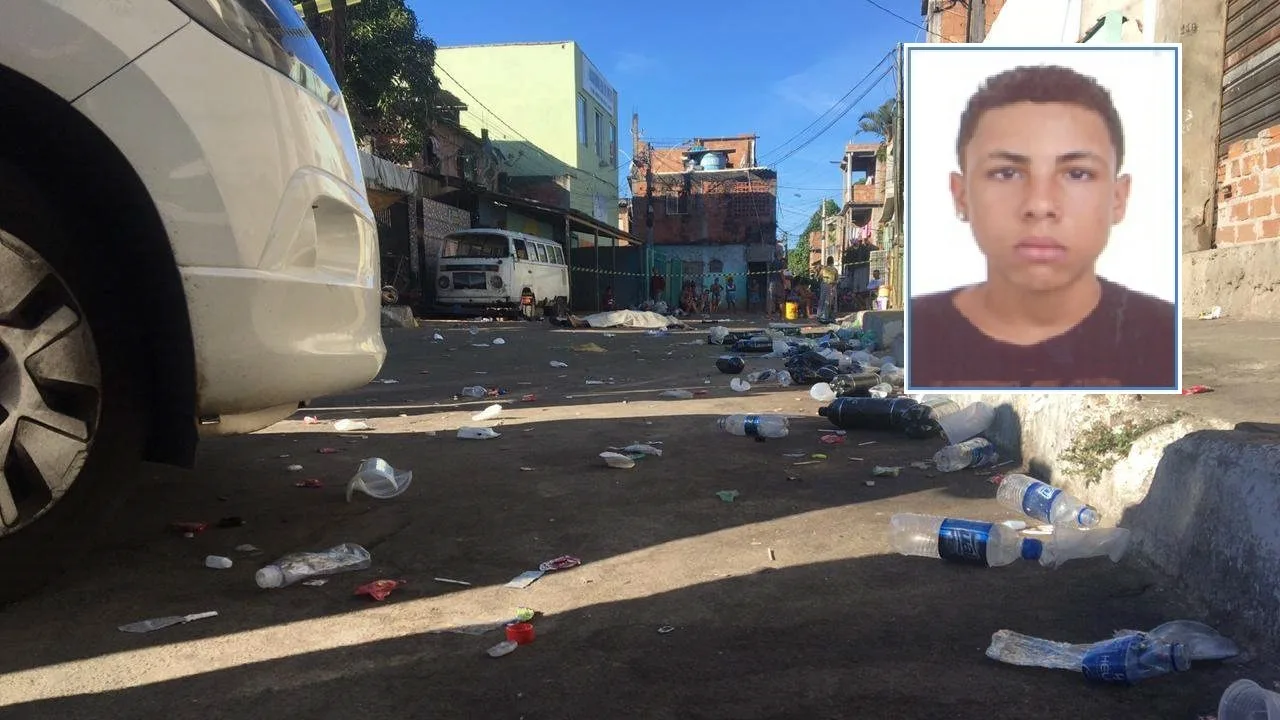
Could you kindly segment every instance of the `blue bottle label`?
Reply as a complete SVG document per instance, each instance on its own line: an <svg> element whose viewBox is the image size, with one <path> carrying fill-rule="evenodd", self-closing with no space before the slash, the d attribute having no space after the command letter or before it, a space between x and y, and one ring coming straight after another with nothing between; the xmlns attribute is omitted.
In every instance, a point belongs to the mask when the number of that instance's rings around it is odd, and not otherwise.
<svg viewBox="0 0 1280 720"><path fill-rule="evenodd" d="M1051 509L1054 502L1063 491L1045 483L1037 481L1030 485L1024 493L1022 504L1023 512L1033 518L1046 522L1051 522Z"/></svg>
<svg viewBox="0 0 1280 720"><path fill-rule="evenodd" d="M938 553L941 558L948 561L987 566L987 546L992 527L991 523L966 520L947 519L941 524L938 535Z"/></svg>
<svg viewBox="0 0 1280 720"><path fill-rule="evenodd" d="M1133 646L1143 642L1143 637L1139 635L1127 635L1098 643L1086 652L1081 662L1081 670L1086 679L1099 682L1128 684L1130 680L1127 671L1127 660Z"/></svg>
<svg viewBox="0 0 1280 720"><path fill-rule="evenodd" d="M998 456L995 447L987 441L984 440L979 443L974 443L978 446L970 448L970 455L971 459L968 468L980 468L998 463Z"/></svg>
<svg viewBox="0 0 1280 720"><path fill-rule="evenodd" d="M759 437L759 415L749 415L744 420L744 434L749 437Z"/></svg>

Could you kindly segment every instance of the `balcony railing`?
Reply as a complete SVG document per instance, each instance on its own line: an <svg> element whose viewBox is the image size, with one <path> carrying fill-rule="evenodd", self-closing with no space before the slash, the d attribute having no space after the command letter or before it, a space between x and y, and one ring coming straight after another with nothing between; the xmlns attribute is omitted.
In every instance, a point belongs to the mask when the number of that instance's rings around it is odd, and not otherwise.
<svg viewBox="0 0 1280 720"><path fill-rule="evenodd" d="M878 205L883 203L884 199L883 195L880 191L880 186L868 184L856 184L851 187L851 202L856 205Z"/></svg>

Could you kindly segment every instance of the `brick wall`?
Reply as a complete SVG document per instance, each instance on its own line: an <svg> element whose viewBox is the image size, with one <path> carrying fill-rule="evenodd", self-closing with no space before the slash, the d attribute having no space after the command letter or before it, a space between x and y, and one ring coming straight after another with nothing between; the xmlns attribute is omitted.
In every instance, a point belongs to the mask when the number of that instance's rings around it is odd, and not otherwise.
<svg viewBox="0 0 1280 720"><path fill-rule="evenodd" d="M968 27L968 13L967 6L958 2L949 2L945 0L940 3L940 10L934 10L940 14L937 31L943 38L929 37L928 42L942 42L961 43L966 42ZM988 32L1006 1L1004 0L985 0L985 25Z"/></svg>
<svg viewBox="0 0 1280 720"><path fill-rule="evenodd" d="M1217 247L1280 239L1280 124L1258 132L1256 137L1235 142L1228 147L1228 156L1219 163L1216 233Z"/></svg>

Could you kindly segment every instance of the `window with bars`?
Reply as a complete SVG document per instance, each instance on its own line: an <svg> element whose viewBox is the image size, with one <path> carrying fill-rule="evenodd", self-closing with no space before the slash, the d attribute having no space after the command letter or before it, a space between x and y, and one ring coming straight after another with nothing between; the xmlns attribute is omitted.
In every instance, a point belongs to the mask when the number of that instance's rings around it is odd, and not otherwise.
<svg viewBox="0 0 1280 720"><path fill-rule="evenodd" d="M690 209L689 196L684 194L677 195L668 195L665 199L665 210L667 215L685 215L689 213Z"/></svg>
<svg viewBox="0 0 1280 720"><path fill-rule="evenodd" d="M735 193L728 196L728 211L730 215L746 217L769 217L773 200L767 193Z"/></svg>

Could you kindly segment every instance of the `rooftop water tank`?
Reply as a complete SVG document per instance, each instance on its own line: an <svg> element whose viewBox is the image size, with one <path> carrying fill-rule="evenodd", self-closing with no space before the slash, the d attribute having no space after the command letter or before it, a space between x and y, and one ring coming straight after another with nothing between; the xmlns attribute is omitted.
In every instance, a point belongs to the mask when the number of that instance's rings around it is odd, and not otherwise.
<svg viewBox="0 0 1280 720"><path fill-rule="evenodd" d="M709 152L701 157L700 165L702 170L721 170L725 168L726 164L726 158L724 153L720 152Z"/></svg>

